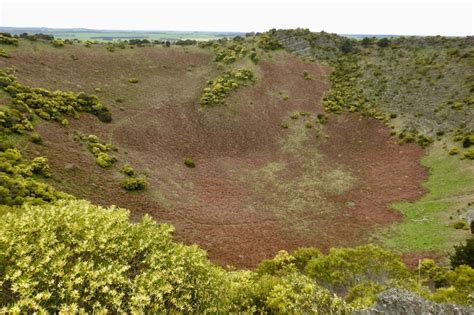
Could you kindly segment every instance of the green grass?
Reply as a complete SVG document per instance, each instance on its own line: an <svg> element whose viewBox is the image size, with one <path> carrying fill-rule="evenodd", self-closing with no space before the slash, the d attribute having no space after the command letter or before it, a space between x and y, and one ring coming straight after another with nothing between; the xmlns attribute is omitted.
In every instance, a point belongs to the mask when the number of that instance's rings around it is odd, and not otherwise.
<svg viewBox="0 0 474 315"><path fill-rule="evenodd" d="M443 252L451 250L453 245L466 238L470 232L463 230L456 230L453 226L457 219L457 210L466 206L468 201L474 201L474 175L473 166L466 161L460 161L457 157L448 156L440 147L434 147L422 160L422 164L430 168L430 175L428 180L422 185L430 191L416 202L402 202L394 204L393 208L401 212L404 216L404 223L396 224L382 232L382 241L387 247L405 252L414 251L422 252L426 251Z"/></svg>

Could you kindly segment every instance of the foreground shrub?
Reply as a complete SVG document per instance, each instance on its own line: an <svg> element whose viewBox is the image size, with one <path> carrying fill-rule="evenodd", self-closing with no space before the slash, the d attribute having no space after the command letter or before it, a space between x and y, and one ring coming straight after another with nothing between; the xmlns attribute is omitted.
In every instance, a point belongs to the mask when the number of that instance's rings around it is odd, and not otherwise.
<svg viewBox="0 0 474 315"><path fill-rule="evenodd" d="M195 246L187 246L173 242L171 235L173 228L168 225L159 225L146 215L137 225L128 222L128 212L122 209L97 207L85 201L63 201L57 205L41 206L25 206L22 211L8 213L0 218L0 278L2 282L0 298L1 312L14 313L23 313L36 311L52 313L59 312L98 312L106 310L111 313L194 313L217 312L219 307L218 294L221 290L222 271L209 262L204 251Z"/></svg>
<svg viewBox="0 0 474 315"><path fill-rule="evenodd" d="M243 314L350 314L353 309L341 299L335 296L325 289L319 286L309 278L301 274L293 272L283 276L274 276L266 274L262 275L258 275L248 272L237 272L229 275L231 282L227 285L228 291L229 305L228 309L229 313Z"/></svg>
<svg viewBox="0 0 474 315"><path fill-rule="evenodd" d="M436 302L441 303L461 304L474 307L474 269L466 265L462 265L452 270L447 271L443 276L443 280L445 281L445 285L434 292L431 298Z"/></svg>
<svg viewBox="0 0 474 315"><path fill-rule="evenodd" d="M354 248L335 248L331 249L328 255L321 256L311 260L306 267L306 273L317 281L337 292L343 294L347 293L354 286L364 283L371 282L383 285L385 287L398 285L400 281L405 282L409 277L409 272L399 256L393 253L372 245L367 245Z"/></svg>
<svg viewBox="0 0 474 315"><path fill-rule="evenodd" d="M410 273L398 255L373 245L367 245L354 248L333 248L326 256L314 248L303 248L296 251L292 254L282 251L273 259L262 261L257 268L257 273L263 275L282 276L297 272L304 274L311 279L318 285L325 288L343 298L353 306L360 308L370 306L375 300L377 294L390 287L402 287L412 290L417 290L418 288Z"/></svg>

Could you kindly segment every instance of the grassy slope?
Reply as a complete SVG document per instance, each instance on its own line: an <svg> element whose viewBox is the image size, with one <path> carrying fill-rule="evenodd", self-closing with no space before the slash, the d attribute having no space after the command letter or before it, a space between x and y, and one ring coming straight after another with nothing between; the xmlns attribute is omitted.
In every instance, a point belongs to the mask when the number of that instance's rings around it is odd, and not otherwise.
<svg viewBox="0 0 474 315"><path fill-rule="evenodd" d="M453 224L458 218L458 209L462 212L467 203L474 200L474 169L472 162L460 160L456 157L449 156L441 149L439 145L435 145L423 159L421 163L431 169L430 178L423 184L430 192L416 202L402 202L394 204L393 207L404 215L405 219L403 223L393 225L390 229L384 230L382 243L391 248L403 251L428 251L445 252L451 250L452 245L466 238L470 232L463 230L454 229Z"/></svg>

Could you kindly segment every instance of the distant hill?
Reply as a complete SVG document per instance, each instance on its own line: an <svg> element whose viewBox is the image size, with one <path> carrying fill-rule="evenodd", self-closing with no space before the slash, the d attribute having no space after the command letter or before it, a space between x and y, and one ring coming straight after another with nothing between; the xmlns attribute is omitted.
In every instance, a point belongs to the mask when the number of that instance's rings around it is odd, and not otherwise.
<svg viewBox="0 0 474 315"><path fill-rule="evenodd" d="M158 30L154 31L146 30L108 30L77 28L56 28L34 27L0 27L0 32L6 32L16 35L24 33L32 34L41 33L51 35L57 38L66 39L92 40L107 41L126 39L143 39L164 41L168 40L173 41L189 39L194 40L209 40L218 39L224 37L230 37L241 36L245 34L241 32L212 32L190 31L178 31Z"/></svg>

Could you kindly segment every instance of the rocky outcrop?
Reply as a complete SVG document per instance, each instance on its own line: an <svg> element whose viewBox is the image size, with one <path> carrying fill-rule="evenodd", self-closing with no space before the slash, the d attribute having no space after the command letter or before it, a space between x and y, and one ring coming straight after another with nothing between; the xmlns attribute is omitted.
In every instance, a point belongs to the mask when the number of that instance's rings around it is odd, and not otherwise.
<svg viewBox="0 0 474 315"><path fill-rule="evenodd" d="M389 290L382 292L377 298L376 304L371 308L353 311L352 315L411 315L415 314L420 315L474 315L474 308L449 304L438 304L434 302L426 300L419 296L406 290L398 289L389 289Z"/></svg>
<svg viewBox="0 0 474 315"><path fill-rule="evenodd" d="M474 234L474 210L468 210L466 214L466 218L467 224L470 228L472 234Z"/></svg>
<svg viewBox="0 0 474 315"><path fill-rule="evenodd" d="M311 44L309 41L301 37L287 35L283 33L275 33L274 38L276 39L282 44L284 48L291 52L293 52L301 56L306 57L312 57Z"/></svg>

